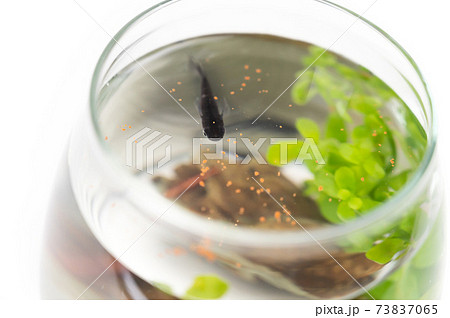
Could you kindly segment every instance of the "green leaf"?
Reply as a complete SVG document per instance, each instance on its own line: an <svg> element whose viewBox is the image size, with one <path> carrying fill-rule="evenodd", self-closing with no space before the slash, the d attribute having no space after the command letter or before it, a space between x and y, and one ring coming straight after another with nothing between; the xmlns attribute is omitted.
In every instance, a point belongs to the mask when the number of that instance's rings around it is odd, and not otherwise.
<svg viewBox="0 0 450 318"><path fill-rule="evenodd" d="M400 229L410 234L413 232L414 228L416 225L416 220L418 215L422 212L420 208L416 207L407 215L404 217L402 219L399 226Z"/></svg>
<svg viewBox="0 0 450 318"><path fill-rule="evenodd" d="M327 167L331 169L329 170L334 170L342 166L346 166L350 164L347 160L346 160L338 153L331 151L328 153L328 157L326 160ZM323 153L326 155L326 152L320 152Z"/></svg>
<svg viewBox="0 0 450 318"><path fill-rule="evenodd" d="M336 185L335 178L332 174L322 170L323 171L318 171L315 177L315 184L322 189L322 191L333 197L337 197L338 193L338 189Z"/></svg>
<svg viewBox="0 0 450 318"><path fill-rule="evenodd" d="M356 181L355 176L353 170L347 167L341 167L336 171L335 176L335 182L339 189L346 189L352 192L356 191L355 190L355 183Z"/></svg>
<svg viewBox="0 0 450 318"><path fill-rule="evenodd" d="M390 193L387 185L386 184L382 184L375 188L375 189L373 192L373 198L378 201L382 202L390 198L391 197L391 193Z"/></svg>
<svg viewBox="0 0 450 318"><path fill-rule="evenodd" d="M351 144L347 143L343 143L340 148L339 151L340 155L345 159L350 162L355 164L359 164L361 162L362 156L361 152L359 148Z"/></svg>
<svg viewBox="0 0 450 318"><path fill-rule="evenodd" d="M403 250L406 246L405 241L401 239L397 238L387 238L382 242L374 246L368 251L366 253L366 257L371 260L380 264L385 264L391 261L395 254Z"/></svg>
<svg viewBox="0 0 450 318"><path fill-rule="evenodd" d="M217 299L221 297L225 294L228 289L228 284L217 276L209 275L201 276L196 277L194 282L192 286L187 290L185 297L187 299Z"/></svg>
<svg viewBox="0 0 450 318"><path fill-rule="evenodd" d="M404 300L408 299L415 300L419 299L423 293L423 291L419 286L417 277L417 273L411 270L407 264L402 267L393 274L386 280L378 285L374 288L370 290L371 295L378 300Z"/></svg>
<svg viewBox="0 0 450 318"><path fill-rule="evenodd" d="M297 130L301 133L304 138L313 138L313 140L317 143L319 140L320 134L320 130L318 126L315 121L312 120L307 118L298 118L296 122L296 126Z"/></svg>
<svg viewBox="0 0 450 318"><path fill-rule="evenodd" d="M310 65L314 64L320 66L334 66L338 64L336 59L334 55L326 50L326 49L316 46L310 46L309 48L310 54L303 57L302 61L303 65L307 66Z"/></svg>
<svg viewBox="0 0 450 318"><path fill-rule="evenodd" d="M364 253L368 250L373 246L373 238L368 235L364 232L353 232L355 233L347 234L345 238L340 240L339 245L345 247L345 250L350 253Z"/></svg>
<svg viewBox="0 0 450 318"><path fill-rule="evenodd" d="M380 204L380 202L373 200L369 198L363 198L362 201L363 201L363 205L361 210L364 211L368 211L374 208Z"/></svg>
<svg viewBox="0 0 450 318"><path fill-rule="evenodd" d="M372 134L370 130L365 126L361 125L354 128L352 132L352 140L354 144L358 146L358 147L369 151L373 151L374 145Z"/></svg>
<svg viewBox="0 0 450 318"><path fill-rule="evenodd" d="M381 107L382 105L381 101L378 98L371 96L359 94L356 94L352 96L352 97L348 106L354 109L355 109L364 114L367 114L376 113L377 109Z"/></svg>
<svg viewBox="0 0 450 318"><path fill-rule="evenodd" d="M394 290L395 282L391 279L386 279L386 280L380 283L370 290L370 294L377 300L393 300L397 299L395 295Z"/></svg>
<svg viewBox="0 0 450 318"><path fill-rule="evenodd" d="M310 70L303 73L304 74L300 73L296 76L300 76L293 86L291 92L292 101L298 105L304 105L310 101L316 94L317 92L312 86L312 80L314 75L313 71Z"/></svg>
<svg viewBox="0 0 450 318"><path fill-rule="evenodd" d="M405 184L411 171L410 170L406 170L397 175L390 178L388 183L391 188L397 191Z"/></svg>
<svg viewBox="0 0 450 318"><path fill-rule="evenodd" d="M340 117L346 122L351 123L353 122L352 118L348 112L348 105L347 101L336 100L334 103L336 108L336 110Z"/></svg>
<svg viewBox="0 0 450 318"><path fill-rule="evenodd" d="M366 172L370 175L378 179L380 179L384 178L385 174L385 172L381 165L376 161L374 159L370 158L363 163L363 166Z"/></svg>
<svg viewBox="0 0 450 318"><path fill-rule="evenodd" d="M340 189L338 192L338 198L342 200L346 200L351 197L352 193L349 190L345 189Z"/></svg>
<svg viewBox="0 0 450 318"><path fill-rule="evenodd" d="M266 158L269 164L280 166L281 164L281 149L282 145L286 147L286 144L280 143L282 144L273 144L269 146L266 154ZM303 143L304 142L300 141L295 145L296 144L287 144L287 160L288 163L296 159Z"/></svg>
<svg viewBox="0 0 450 318"><path fill-rule="evenodd" d="M360 198L356 197L352 197L348 202L349 207L355 210L360 210L363 205L363 201Z"/></svg>
<svg viewBox="0 0 450 318"><path fill-rule="evenodd" d="M338 205L339 203L337 199L334 199L329 197L325 195L321 195L321 196L318 201L319 208L322 215L325 219L334 224L341 223L341 219L338 217L337 212Z"/></svg>
<svg viewBox="0 0 450 318"><path fill-rule="evenodd" d="M335 113L331 113L328 118L328 119L326 127L326 138L333 138L341 142L345 142L347 140L347 136L346 125L344 121L339 115Z"/></svg>
<svg viewBox="0 0 450 318"><path fill-rule="evenodd" d="M337 210L337 214L339 218L343 221L347 221L355 218L356 216L356 214L354 210L353 209L349 207L348 203L343 201L344 202L339 203Z"/></svg>

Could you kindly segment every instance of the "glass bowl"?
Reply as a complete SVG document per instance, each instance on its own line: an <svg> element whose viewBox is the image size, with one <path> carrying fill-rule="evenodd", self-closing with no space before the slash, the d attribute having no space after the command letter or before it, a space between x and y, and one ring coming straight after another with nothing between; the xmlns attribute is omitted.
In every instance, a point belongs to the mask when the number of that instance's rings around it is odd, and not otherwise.
<svg viewBox="0 0 450 318"><path fill-rule="evenodd" d="M436 126L431 102L426 85L415 63L399 44L383 31L353 12L327 1L304 0L268 1L173 0L160 3L140 14L121 29L108 45L99 60L93 76L89 102L72 136L69 153L71 179L76 199L87 223L101 244L128 269L144 280L179 298L274 299L349 299L360 297L383 299L436 298L440 263L442 235L441 209L442 193L435 156ZM110 110L105 102L118 88L113 81L133 64L137 65L148 53L188 39L221 34L252 34L276 36L304 42L323 48L356 64L361 65L388 85L404 102L417 119L426 135L427 143L421 162L403 187L390 199L365 214L350 221L305 231L302 226L285 231L238 226L229 222L212 221L188 211L173 198L164 197L158 188L150 182L151 175L127 166L126 142L147 126L162 132L169 123L180 129L171 133L172 159L166 166L172 169L180 156L191 149L192 138L201 137L200 118L193 105L181 104L167 96L169 88L162 88L159 93L170 116L159 116L159 108L145 109L145 118L139 117L142 106L130 104L119 112ZM384 264L368 261L363 253L347 251L348 244L368 237L383 239L406 220L410 220L408 242L401 255ZM212 295L193 292L201 286L208 286L213 290ZM118 127L120 123L127 123L115 136L109 127ZM144 72L151 78L159 72L151 69ZM278 110L275 104L265 115L275 114ZM147 172L159 168L146 165ZM411 282L419 273L421 278ZM157 80L164 82L161 73Z"/></svg>

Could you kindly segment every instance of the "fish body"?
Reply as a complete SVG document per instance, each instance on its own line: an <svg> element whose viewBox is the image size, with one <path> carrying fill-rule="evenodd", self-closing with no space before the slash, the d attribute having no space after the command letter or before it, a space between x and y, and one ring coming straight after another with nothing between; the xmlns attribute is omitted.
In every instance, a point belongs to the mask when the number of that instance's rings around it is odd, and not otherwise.
<svg viewBox="0 0 450 318"><path fill-rule="evenodd" d="M195 68L199 74L201 78L201 95L198 107L199 111L202 121L203 132L205 136L209 139L213 141L218 141L222 139L225 133L225 130L223 118L223 113L219 110L219 106L213 93L211 87L201 66L197 63L191 60Z"/></svg>

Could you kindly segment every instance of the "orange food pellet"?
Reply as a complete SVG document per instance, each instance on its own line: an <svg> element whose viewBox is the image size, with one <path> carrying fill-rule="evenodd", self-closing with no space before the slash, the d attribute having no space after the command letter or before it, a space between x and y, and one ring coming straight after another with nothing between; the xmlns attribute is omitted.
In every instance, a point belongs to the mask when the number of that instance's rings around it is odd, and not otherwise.
<svg viewBox="0 0 450 318"><path fill-rule="evenodd" d="M261 73L261 69L257 68L256 71L256 73Z"/></svg>
<svg viewBox="0 0 450 318"><path fill-rule="evenodd" d="M240 215L244 214L245 210L244 206L243 208L242 206L239 210L239 213Z"/></svg>
<svg viewBox="0 0 450 318"><path fill-rule="evenodd" d="M246 80L250 80L250 76L245 76L244 79Z"/></svg>
<svg viewBox="0 0 450 318"><path fill-rule="evenodd" d="M260 178L260 182L263 183L264 183L264 178Z"/></svg>
<svg viewBox="0 0 450 318"><path fill-rule="evenodd" d="M275 219L279 222L281 221L281 213L280 211L276 211L274 214Z"/></svg>
<svg viewBox="0 0 450 318"><path fill-rule="evenodd" d="M236 93L233 91L231 91L230 94L233 95Z"/></svg>
<svg viewBox="0 0 450 318"><path fill-rule="evenodd" d="M244 69L248 70L249 68L249 66L248 65L244 65Z"/></svg>
<svg viewBox="0 0 450 318"><path fill-rule="evenodd" d="M323 186L319 186L318 189L319 193L321 191L323 191Z"/></svg>
<svg viewBox="0 0 450 318"><path fill-rule="evenodd" d="M254 173L255 176L258 176L259 174L258 170L257 172L256 170Z"/></svg>
<svg viewBox="0 0 450 318"><path fill-rule="evenodd" d="M177 255L181 255L186 254L186 252L183 248L179 247L175 247L173 250L173 254L177 256Z"/></svg>
<svg viewBox="0 0 450 318"><path fill-rule="evenodd" d="M242 192L241 191L240 189L236 189L235 192L236 193L238 194Z"/></svg>
<svg viewBox="0 0 450 318"><path fill-rule="evenodd" d="M226 187L228 187L232 185L232 181L228 181L226 184Z"/></svg>
<svg viewBox="0 0 450 318"><path fill-rule="evenodd" d="M262 216L259 218L259 221L262 222L260 223L265 222L266 218Z"/></svg>
<svg viewBox="0 0 450 318"><path fill-rule="evenodd" d="M199 184L201 187L205 187L205 185L204 181L200 181Z"/></svg>
<svg viewBox="0 0 450 318"><path fill-rule="evenodd" d="M241 85L242 87L246 87L246 83L242 83Z"/></svg>
<svg viewBox="0 0 450 318"><path fill-rule="evenodd" d="M202 246L197 246L193 248L193 249L197 254L203 257L209 261L214 261L216 257L216 256L214 253Z"/></svg>

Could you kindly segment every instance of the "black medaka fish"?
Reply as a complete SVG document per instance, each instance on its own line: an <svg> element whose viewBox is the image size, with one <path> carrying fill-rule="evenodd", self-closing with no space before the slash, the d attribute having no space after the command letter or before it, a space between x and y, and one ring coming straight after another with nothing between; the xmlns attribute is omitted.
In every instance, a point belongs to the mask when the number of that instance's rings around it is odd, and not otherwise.
<svg viewBox="0 0 450 318"><path fill-rule="evenodd" d="M191 62L198 72L201 78L201 96L199 104L199 112L202 120L203 132L205 136L209 139L213 141L218 141L224 137L225 129L223 119L223 113L219 109L216 99L213 94L209 83L205 75L201 66L193 60L191 58Z"/></svg>

